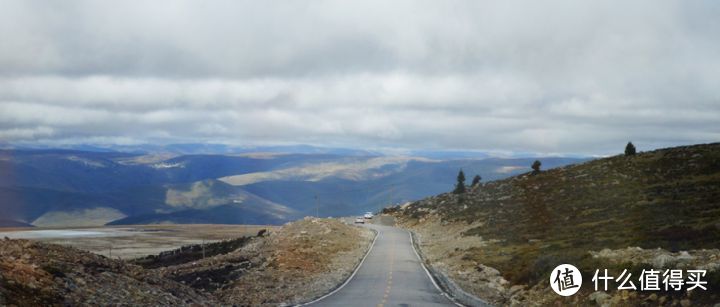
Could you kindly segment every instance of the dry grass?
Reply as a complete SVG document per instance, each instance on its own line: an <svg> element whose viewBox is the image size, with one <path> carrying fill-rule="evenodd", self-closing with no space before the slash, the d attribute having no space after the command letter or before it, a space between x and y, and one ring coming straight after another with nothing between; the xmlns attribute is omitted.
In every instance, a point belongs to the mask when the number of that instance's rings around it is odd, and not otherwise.
<svg viewBox="0 0 720 307"><path fill-rule="evenodd" d="M584 278L590 279L596 268L619 269L620 265L609 266L590 256L589 250L618 249L634 246L650 249L660 248L671 251L720 248L720 143L658 150L631 157L617 156L545 171L537 175L526 174L485 184L464 195L445 194L419 201L396 213L407 225L428 233L425 237L430 245L434 242L445 247L445 253L458 261L460 266L470 267L474 263L481 263L497 268L513 284L537 285L545 283L551 269L561 263L574 263L583 270ZM467 240L474 238L485 246L467 246L463 248L441 242L433 237L428 227L438 232L450 225L459 230L455 234L458 238L445 240Z"/></svg>
<svg viewBox="0 0 720 307"><path fill-rule="evenodd" d="M220 294L221 299L227 302L235 302L239 300L248 305L277 305L281 303L299 303L328 292L348 277L367 249L373 236L370 230L348 225L334 219L315 219L308 218L285 225L273 233L260 245L244 247L242 256L255 261L257 267L249 271Z"/></svg>

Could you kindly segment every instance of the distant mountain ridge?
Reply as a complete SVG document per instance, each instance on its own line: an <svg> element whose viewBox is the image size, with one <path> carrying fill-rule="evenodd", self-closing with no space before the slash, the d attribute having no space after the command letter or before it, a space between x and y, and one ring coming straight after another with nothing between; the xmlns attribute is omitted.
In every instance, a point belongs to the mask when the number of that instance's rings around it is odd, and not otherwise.
<svg viewBox="0 0 720 307"><path fill-rule="evenodd" d="M3 219L17 223L59 226L66 222L88 219L98 223L261 223L278 224L304 216L319 214L323 216L353 215L366 211L375 211L390 204L412 200L451 189L457 171L462 168L469 176L479 173L487 180L494 180L527 170L534 159L495 159L435 160L413 157L366 155L350 150L347 154L325 153L274 153L266 151L224 155L214 154L193 154L187 155L58 149L34 150L0 150L0 208L3 212ZM549 168L583 160L568 158L545 158L544 162Z"/></svg>
<svg viewBox="0 0 720 307"><path fill-rule="evenodd" d="M172 144L141 144L127 145L105 144L71 144L62 146L37 144L33 145L0 145L0 150L12 150L35 151L39 150L58 151L70 151L108 153L120 153L146 155L168 155L172 156L191 155L234 155L264 153L269 154L295 154L318 155L322 154L344 156L404 156L442 160L458 160L496 158L519 158L552 156L557 157L557 155L545 155L529 152L488 151L478 150L446 149L405 149L401 150L393 149L388 150L316 146L300 144L295 145L255 146L243 146L213 143L174 143ZM562 157L584 159L589 157L586 155L570 154L559 156Z"/></svg>

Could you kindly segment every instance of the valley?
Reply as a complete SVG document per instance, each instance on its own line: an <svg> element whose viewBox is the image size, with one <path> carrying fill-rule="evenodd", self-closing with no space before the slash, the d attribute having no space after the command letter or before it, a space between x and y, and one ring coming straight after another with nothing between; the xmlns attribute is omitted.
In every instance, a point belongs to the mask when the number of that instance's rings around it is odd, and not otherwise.
<svg viewBox="0 0 720 307"><path fill-rule="evenodd" d="M252 182L214 179L165 185L165 197L155 212L128 216L103 226L65 227L6 227L0 234L7 237L0 245L0 252L9 256L2 278L4 298L18 302L32 302L38 283L49 296L37 296L38 302L58 302L57 293L71 293L70 299L92 299L100 303L125 302L175 302L179 304L219 304L242 301L249 305L272 306L309 301L328 293L347 280L370 247L376 232L381 238L378 249L367 265L359 269L360 277L319 305L352 300L359 306L369 278L380 280L393 271L395 250L402 251L403 263L412 263L413 281L404 280L393 286L388 278L386 293L373 294L375 300L407 302L417 299L442 305L452 303L442 296L470 295L472 301L504 306L587 305L711 305L720 299L716 290L642 292L622 290L596 291L592 286L593 272L603 268L616 275L626 270L639 277L643 269L700 269L708 274L703 276L711 286L720 283L720 233L718 210L720 195L720 143L661 149L632 155L620 155L565 165L566 160L543 159L548 168L512 175L522 170L517 159L452 160L443 162L410 161L399 171L392 169L378 178L357 181L358 167L332 167L328 177L278 180L277 173L252 177ZM377 216L364 222L383 225L352 226L364 206L343 206L342 201L369 199L367 186L353 191L358 182L373 182L386 193L397 192L405 185L413 185L420 177L447 171L448 164L468 171L480 166L503 172L499 179L467 187L465 192L444 192L380 209ZM336 219L305 217L282 226L197 224L176 224L204 218L247 220L252 211L259 216L274 216L277 223L302 212L303 208L283 205L314 195L335 199L333 213L350 217ZM124 277L141 282L144 295L134 296L93 287L93 293L77 292L66 286L75 282L108 277L101 274L118 274L127 266L134 268ZM576 295L565 297L554 295L547 280L554 266L561 263L577 264L585 284ZM35 249L56 255L74 255L85 260L80 264L68 264L26 253ZM432 273L423 274L410 246L386 243L410 238L404 229L413 232L413 241L422 261ZM441 288L448 293L435 292L429 276L453 283L453 289ZM435 293L422 298L401 294L419 288ZM327 207L315 203L304 210L327 213ZM353 169L351 175L336 179L338 169ZM116 287L130 291L138 285L115 282ZM157 224L133 225L132 221L165 221ZM304 175L319 176L317 164ZM344 186L335 198L328 191ZM175 293L180 289L193 289L183 295ZM416 181L400 182L409 175ZM97 266L105 267L101 273L95 272ZM392 288L403 290L392 296ZM158 280L146 282L149 275ZM434 163L431 171L425 163Z"/></svg>
<svg viewBox="0 0 720 307"><path fill-rule="evenodd" d="M304 147L305 153L281 152L279 148L272 152L225 152L180 154L163 151L149 153L36 149L30 150L0 150L0 226L30 225L44 227L163 224L280 224L306 216L334 217L352 215L367 211L377 211L392 204L398 204L451 190L455 175L460 168L471 174L480 174L487 181L505 178L528 170L533 158L488 158L478 154L478 158L450 159L436 153L433 159L416 156L391 156L338 149L315 153ZM548 168L587 160L578 158L543 158Z"/></svg>

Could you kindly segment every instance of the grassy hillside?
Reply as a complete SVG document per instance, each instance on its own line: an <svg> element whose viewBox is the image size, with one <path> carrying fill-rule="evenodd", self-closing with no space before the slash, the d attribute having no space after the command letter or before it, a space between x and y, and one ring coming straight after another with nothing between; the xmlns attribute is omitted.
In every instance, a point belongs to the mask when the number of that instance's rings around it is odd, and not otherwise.
<svg viewBox="0 0 720 307"><path fill-rule="evenodd" d="M561 263L572 263L579 266L589 282L596 268L605 268L609 264L593 257L590 251L615 250L635 246L645 249L659 248L671 252L685 250L714 249L720 248L720 143L711 144L671 148L642 153L635 156L617 156L549 170L534 175L529 173L481 185L462 195L444 194L416 202L402 210L396 208L398 217L408 226L418 228L437 222L441 225L454 226L460 231L456 240L476 239L484 243L464 249L446 251L460 261L480 263L497 268L511 284L535 285L546 280L551 269ZM619 264L617 268L632 268L631 264Z"/></svg>

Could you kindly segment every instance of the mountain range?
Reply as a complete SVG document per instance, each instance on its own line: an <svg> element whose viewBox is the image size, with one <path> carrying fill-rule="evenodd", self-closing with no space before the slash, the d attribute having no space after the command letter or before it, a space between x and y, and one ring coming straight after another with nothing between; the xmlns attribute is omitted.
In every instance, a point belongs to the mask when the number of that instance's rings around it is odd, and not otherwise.
<svg viewBox="0 0 720 307"><path fill-rule="evenodd" d="M76 149L0 149L0 224L7 226L89 226L109 224L189 223L264 224L278 224L308 215L333 216L355 215L367 211L376 211L386 206L422 198L452 189L458 170L463 169L470 180L476 174L480 174L484 181L499 179L529 171L529 166L537 158L489 158L481 153L474 159L465 157L470 153L451 153L449 158L442 158L442 152L427 152L422 156L397 156L359 150L305 146L248 148L242 150L222 145L187 145L111 148L80 146ZM582 158L539 158L547 169L587 160Z"/></svg>

